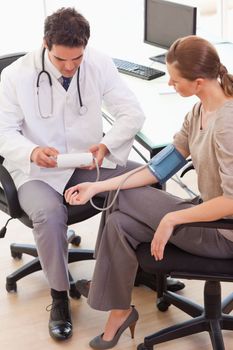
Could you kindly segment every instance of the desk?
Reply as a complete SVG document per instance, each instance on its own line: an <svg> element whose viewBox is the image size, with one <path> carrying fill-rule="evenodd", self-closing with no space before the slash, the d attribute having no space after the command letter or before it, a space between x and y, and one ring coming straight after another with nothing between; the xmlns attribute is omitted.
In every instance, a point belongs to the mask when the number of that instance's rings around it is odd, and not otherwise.
<svg viewBox="0 0 233 350"><path fill-rule="evenodd" d="M125 76L122 77L133 92L134 92L138 99L146 116L145 122L141 131L150 141L151 147L155 148L163 146L171 142L173 138L174 133L180 129L186 114L192 107L197 98L193 97L189 98L182 98L176 93L160 94L160 90L167 83L168 75L149 81L140 80L137 78ZM163 70L166 68L163 65Z"/></svg>
<svg viewBox="0 0 233 350"><path fill-rule="evenodd" d="M161 90L167 85L168 75L149 81L123 74L120 74L122 78L137 97L146 115L146 120L139 136L143 137L145 141L144 146L148 149L151 155L157 153L162 147L171 142L175 133L180 129L186 114L198 100L196 96L185 98L180 96L176 93L161 94ZM222 62L229 70L233 72L233 66L232 62L233 52L233 44L229 43L224 43L215 45L218 51ZM166 66L162 64L155 62L152 63L148 58L143 61L138 58L133 62L149 65L164 71L166 71ZM156 50L153 48L154 54Z"/></svg>
<svg viewBox="0 0 233 350"><path fill-rule="evenodd" d="M161 94L159 92L161 87L165 85L167 76L155 79L151 81L145 81L141 79L122 74L122 79L126 82L130 89L134 92L138 99L146 116L146 119L142 129L138 136L145 140L144 147L149 151L151 155L158 151L173 140L173 135L180 129L186 114L197 100L195 97L187 98L180 97L177 93Z"/></svg>
<svg viewBox="0 0 233 350"><path fill-rule="evenodd" d="M169 89L175 92L166 94L160 94L161 90L168 87L168 76L167 74L161 77L149 81L127 75L121 73L121 77L136 96L145 114L146 118L144 125L139 135L145 140L144 147L148 149L151 155L158 152L163 147L173 140L173 135L180 129L186 114L197 100L196 97L185 98L181 97L171 88ZM130 61L152 67L167 72L166 65L151 61L148 57L164 52L164 50L142 43L141 44L133 45L127 50L114 49L114 47L109 47L109 53L111 57L122 58Z"/></svg>
<svg viewBox="0 0 233 350"><path fill-rule="evenodd" d="M150 152L150 156L156 153L173 140L173 136L181 127L186 113L192 108L193 104L197 101L197 97L181 98L171 87L170 90L174 93L161 94L161 90L165 88L168 89L168 75L163 76L149 81L134 77L125 74L121 74L121 77L136 96L145 114L146 118L145 122L141 131L138 135L141 139L144 146ZM166 72L166 66L162 64L149 60L149 57L157 53L155 48L151 48L148 52L148 44L145 48L142 44L142 50L137 50L141 54L132 61L159 69ZM146 49L144 59L142 56L143 47ZM126 59L126 56L117 56L122 58ZM158 51L162 52L159 48Z"/></svg>

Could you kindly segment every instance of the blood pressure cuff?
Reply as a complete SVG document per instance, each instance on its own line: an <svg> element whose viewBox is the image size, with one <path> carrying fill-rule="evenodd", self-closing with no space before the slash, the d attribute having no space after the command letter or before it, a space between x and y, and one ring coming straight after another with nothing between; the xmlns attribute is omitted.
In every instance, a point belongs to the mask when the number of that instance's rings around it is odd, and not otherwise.
<svg viewBox="0 0 233 350"><path fill-rule="evenodd" d="M180 152L177 151L173 144L170 144L167 146L150 160L148 164L148 167L152 174L156 177L160 184L162 184L168 180L170 178L187 163L187 160L182 156Z"/></svg>

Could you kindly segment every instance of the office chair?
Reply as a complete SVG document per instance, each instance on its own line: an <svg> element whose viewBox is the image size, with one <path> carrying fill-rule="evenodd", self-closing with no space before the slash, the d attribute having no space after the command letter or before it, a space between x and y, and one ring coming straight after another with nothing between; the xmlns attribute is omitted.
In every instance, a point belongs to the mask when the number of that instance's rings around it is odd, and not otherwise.
<svg viewBox="0 0 233 350"><path fill-rule="evenodd" d="M28 216L21 208L18 199L17 190L13 181L10 175L2 163L3 159L4 158L0 157L0 180L1 184L0 193L0 210L1 210L10 216L5 225L0 231L0 238L4 237L7 225L11 219L17 218L25 225L30 228L33 228L32 223ZM13 243L10 247L12 257L20 259L23 253L33 256L34 259L18 269L8 276L6 280L6 288L8 292L17 291L17 286L16 282L20 279L34 272L41 270L41 267L37 252L35 245L27 244L19 244ZM68 225L83 221L97 214L99 212L88 203L87 205L79 207L75 206L68 206ZM68 255L68 263L93 259L93 251L91 250L76 248L70 248ZM80 295L75 286L75 282L69 272L70 284L70 289L69 293L71 297L79 299ZM79 236L74 235L74 232L68 231L67 241L77 245L81 242ZM103 205L103 199L97 198L95 199L99 206Z"/></svg>
<svg viewBox="0 0 233 350"><path fill-rule="evenodd" d="M12 219L18 219L25 225L30 228L32 228L32 223L27 215L21 208L18 199L17 190L11 176L3 165L4 158L0 156L0 180L1 184L0 191L0 210L1 210L10 216L5 225L0 231L0 238L5 235L8 222ZM34 257L34 259L17 270L8 276L6 280L6 288L8 292L15 291L17 290L17 286L16 282L20 279L36 271L41 270L41 267L36 248L34 245L26 244L17 244L15 243L10 246L12 257L20 259L23 253L28 254ZM68 205L68 226L85 220L99 213L88 203L87 205L78 207ZM93 250L86 250L78 248L73 248L69 250L68 259L69 263L84 260L88 260L93 259ZM0 57L0 74L4 68L26 53L24 52L17 53L6 55ZM80 295L75 286L75 282L69 272L70 284L70 296L74 298L79 298ZM75 235L73 231L68 231L68 241L76 245L79 245L81 238ZM96 205L102 207L104 199L96 198Z"/></svg>
<svg viewBox="0 0 233 350"><path fill-rule="evenodd" d="M178 248L171 244L167 244L165 251L163 260L157 261L150 255L150 243L142 243L137 250L137 257L140 265L143 270L157 275L157 306L160 311L166 311L171 303L192 317L192 319L169 327L156 332L144 338L144 342L138 345L137 350L153 350L153 345L205 331L209 332L213 350L224 350L225 348L221 330L233 330L233 316L229 315L233 308L233 292L221 302L221 281L228 282L233 282L233 259L225 259L207 258L193 255ZM166 288L166 274L172 277L199 280L205 280L204 291L204 305L203 307L184 297L169 291ZM210 222L201 222L186 224L181 226L208 227L226 229L233 229L233 219L224 219Z"/></svg>

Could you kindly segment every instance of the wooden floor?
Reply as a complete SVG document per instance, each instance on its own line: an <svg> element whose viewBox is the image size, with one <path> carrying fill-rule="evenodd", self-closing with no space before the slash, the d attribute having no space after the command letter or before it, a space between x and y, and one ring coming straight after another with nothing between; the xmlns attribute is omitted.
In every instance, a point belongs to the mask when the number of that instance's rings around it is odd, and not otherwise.
<svg viewBox="0 0 233 350"><path fill-rule="evenodd" d="M24 256L21 261L16 261L10 257L9 245L13 242L28 243L33 242L32 232L16 220L9 223L8 231L5 238L0 240L0 249L1 253L0 266L0 349L16 350L57 350L61 349L74 350L83 350L89 348L88 343L94 336L102 332L107 314L90 309L84 297L78 300L71 300L74 333L72 338L66 342L57 343L51 339L48 333L48 323L49 313L45 310L51 301L48 286L42 272L37 272L19 281L17 293L9 294L5 288L5 277L31 258ZM145 287L134 287L132 303L136 305L140 315L133 341L130 337L130 332L126 330L115 349L120 350L135 350L138 344L142 342L144 337L156 331L189 318L183 313L172 306L164 313L158 311L155 305L156 293ZM171 350L178 349L197 350L212 350L208 333L202 333L159 345L153 348ZM82 236L81 246L85 248L93 248L94 246L99 219L99 215L87 221L74 226L76 232ZM87 261L69 265L71 272L77 278L91 278L94 261ZM202 304L202 297L203 283L195 281L185 281L186 287L181 293ZM224 338L226 349L233 349L233 332L224 332ZM225 283L222 290L224 295L232 291L232 285ZM7 216L0 213L0 225L5 223Z"/></svg>

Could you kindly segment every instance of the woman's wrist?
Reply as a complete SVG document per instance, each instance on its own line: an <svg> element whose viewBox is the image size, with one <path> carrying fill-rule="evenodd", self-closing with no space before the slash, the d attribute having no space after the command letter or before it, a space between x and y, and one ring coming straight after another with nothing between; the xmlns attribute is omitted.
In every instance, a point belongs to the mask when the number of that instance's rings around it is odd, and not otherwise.
<svg viewBox="0 0 233 350"><path fill-rule="evenodd" d="M162 218L161 223L165 224L170 227L171 227L175 228L174 227L180 223L178 222L176 212L172 212L168 213Z"/></svg>
<svg viewBox="0 0 233 350"><path fill-rule="evenodd" d="M94 195L98 194L98 193L106 191L106 187L104 187L103 181L99 181L97 182L96 182L92 184L93 188Z"/></svg>

